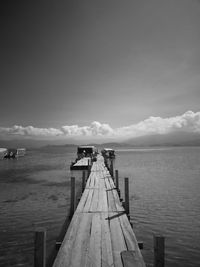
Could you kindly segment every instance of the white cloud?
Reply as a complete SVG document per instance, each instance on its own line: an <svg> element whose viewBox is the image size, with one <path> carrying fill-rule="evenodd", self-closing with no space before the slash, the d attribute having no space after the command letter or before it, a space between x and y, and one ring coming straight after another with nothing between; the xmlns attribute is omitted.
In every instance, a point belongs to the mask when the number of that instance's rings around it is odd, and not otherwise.
<svg viewBox="0 0 200 267"><path fill-rule="evenodd" d="M37 136L48 137L62 135L62 131L58 129L52 128L38 128L31 126L24 127L22 126L14 125L14 126L9 128L1 127L0 128L0 134L14 135L23 136Z"/></svg>
<svg viewBox="0 0 200 267"><path fill-rule="evenodd" d="M143 135L154 134L165 134L167 133L181 131L195 133L200 133L200 112L195 113L191 111L188 111L182 115L174 117L167 118L155 117L150 117L147 119L136 124L125 127L118 128L116 131L117 135L122 136L129 136L135 137Z"/></svg>
<svg viewBox="0 0 200 267"><path fill-rule="evenodd" d="M168 118L154 117L150 117L147 119L136 124L115 129L111 128L108 124L103 124L99 122L95 121L88 126L69 125L63 126L59 129L53 128L39 128L31 126L24 127L16 125L12 127L0 127L0 134L2 135L17 136L15 135L21 136L44 137L81 137L91 137L98 138L105 137L119 138L134 137L151 134L163 134L172 132L183 131L195 133L200 133L200 112L195 113L191 111L188 111L182 115Z"/></svg>
<svg viewBox="0 0 200 267"><path fill-rule="evenodd" d="M78 125L66 126L62 126L61 129L63 133L63 134L71 136L103 136L112 135L113 133L113 129L107 124L102 124L96 121L93 121L90 126L85 126L79 127Z"/></svg>

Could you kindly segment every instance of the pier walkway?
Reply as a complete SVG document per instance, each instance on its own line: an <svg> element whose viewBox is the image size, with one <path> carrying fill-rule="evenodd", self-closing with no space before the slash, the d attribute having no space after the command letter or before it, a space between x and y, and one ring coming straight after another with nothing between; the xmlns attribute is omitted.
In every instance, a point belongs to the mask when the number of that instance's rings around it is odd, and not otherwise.
<svg viewBox="0 0 200 267"><path fill-rule="evenodd" d="M83 193L72 219L68 229L53 265L53 267L85 267L93 266L98 267L105 267L114 266L118 267L127 266L144 267L145 265L134 234L127 216L121 203L113 180L104 164L104 160L102 156L98 156L97 161L93 163L90 175L88 179Z"/></svg>

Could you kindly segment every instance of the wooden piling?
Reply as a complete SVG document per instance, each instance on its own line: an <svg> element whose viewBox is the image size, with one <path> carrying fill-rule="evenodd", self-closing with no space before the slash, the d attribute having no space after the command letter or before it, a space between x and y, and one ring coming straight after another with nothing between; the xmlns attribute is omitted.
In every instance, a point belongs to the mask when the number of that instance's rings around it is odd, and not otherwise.
<svg viewBox="0 0 200 267"><path fill-rule="evenodd" d="M34 267L45 267L46 265L46 231L43 229L37 229L35 233L35 242L34 259Z"/></svg>
<svg viewBox="0 0 200 267"><path fill-rule="evenodd" d="M119 179L118 170L115 170L115 184L119 197L120 197L119 183Z"/></svg>
<svg viewBox="0 0 200 267"><path fill-rule="evenodd" d="M84 170L82 173L82 194L85 188L86 178L86 174Z"/></svg>
<svg viewBox="0 0 200 267"><path fill-rule="evenodd" d="M113 179L114 170L113 167L113 159L110 159L110 174Z"/></svg>
<svg viewBox="0 0 200 267"><path fill-rule="evenodd" d="M164 253L165 247L165 238L162 236L156 236L155 234L154 239L154 267L164 267L165 260L164 257L165 251Z"/></svg>
<svg viewBox="0 0 200 267"><path fill-rule="evenodd" d="M75 177L71 177L71 202L70 213L70 217L72 217L76 208L76 201L75 186Z"/></svg>
<svg viewBox="0 0 200 267"><path fill-rule="evenodd" d="M88 173L87 178L89 178L91 170L90 160L88 158Z"/></svg>
<svg viewBox="0 0 200 267"><path fill-rule="evenodd" d="M125 191L124 196L125 194L125 201L124 206L126 213L129 219L130 208L129 210L129 178L125 177L127 178L124 178L124 184L125 188L124 186Z"/></svg>

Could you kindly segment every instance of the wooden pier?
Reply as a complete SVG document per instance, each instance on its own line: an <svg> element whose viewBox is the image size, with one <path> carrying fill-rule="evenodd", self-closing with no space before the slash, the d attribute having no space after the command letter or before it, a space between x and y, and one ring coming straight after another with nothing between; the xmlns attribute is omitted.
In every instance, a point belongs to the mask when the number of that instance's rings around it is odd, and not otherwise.
<svg viewBox="0 0 200 267"><path fill-rule="evenodd" d="M81 267L86 266L104 267L112 266L116 267L129 266L141 267L145 266L136 238L132 229L125 210L120 201L117 188L108 170L105 166L103 157L98 155L97 161L93 163L90 174L88 178L81 199L76 208L74 204L71 212L74 212L71 222L54 262L53 267L62 267L66 266Z"/></svg>

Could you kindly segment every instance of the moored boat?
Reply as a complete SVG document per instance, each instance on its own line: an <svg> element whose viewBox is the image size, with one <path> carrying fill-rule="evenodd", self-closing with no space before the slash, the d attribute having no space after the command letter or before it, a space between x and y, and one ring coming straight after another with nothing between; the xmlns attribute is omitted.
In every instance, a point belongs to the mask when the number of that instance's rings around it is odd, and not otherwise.
<svg viewBox="0 0 200 267"><path fill-rule="evenodd" d="M23 156L25 155L26 151L26 149L24 148L17 148L17 155L18 157Z"/></svg>
<svg viewBox="0 0 200 267"><path fill-rule="evenodd" d="M95 159L98 153L97 148L94 146L78 146L77 151L77 158L78 160L84 157L90 157L92 160Z"/></svg>
<svg viewBox="0 0 200 267"><path fill-rule="evenodd" d="M6 150L8 151L7 152L5 156L3 157L6 158L14 158L18 157L23 156L25 155L26 149L24 148L16 148L18 149L14 148L10 148Z"/></svg>
<svg viewBox="0 0 200 267"><path fill-rule="evenodd" d="M97 160L97 156L98 152L97 148L94 146L78 146L77 149L77 157L75 161L71 163L70 170L81 170L88 169L88 168L92 163L92 162Z"/></svg>
<svg viewBox="0 0 200 267"><path fill-rule="evenodd" d="M6 155L8 151L6 148L0 148L0 159L3 159Z"/></svg>
<svg viewBox="0 0 200 267"><path fill-rule="evenodd" d="M108 148L104 148L101 152L103 157L112 159L115 158L115 153L114 149Z"/></svg>

